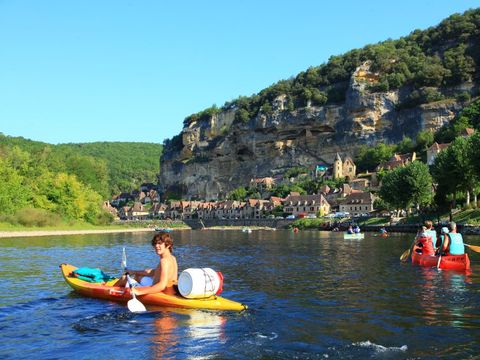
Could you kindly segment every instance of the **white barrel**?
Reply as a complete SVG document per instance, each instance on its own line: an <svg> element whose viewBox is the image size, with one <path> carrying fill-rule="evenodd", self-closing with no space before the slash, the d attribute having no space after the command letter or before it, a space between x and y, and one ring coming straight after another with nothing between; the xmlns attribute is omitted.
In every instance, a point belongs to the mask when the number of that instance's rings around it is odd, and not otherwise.
<svg viewBox="0 0 480 360"><path fill-rule="evenodd" d="M223 284L223 280L222 276L211 268L190 268L182 271L178 279L178 289L181 295L187 298L194 298L196 299L209 297L218 293L221 291Z"/></svg>

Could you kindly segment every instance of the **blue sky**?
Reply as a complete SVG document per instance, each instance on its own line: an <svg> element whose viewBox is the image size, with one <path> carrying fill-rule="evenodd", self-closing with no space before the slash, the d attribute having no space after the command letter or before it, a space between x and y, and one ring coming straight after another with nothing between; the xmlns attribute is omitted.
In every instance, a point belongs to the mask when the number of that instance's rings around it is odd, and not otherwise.
<svg viewBox="0 0 480 360"><path fill-rule="evenodd" d="M457 0L349 1L282 0L200 1L103 0L99 1L83 0L0 0L0 132L6 135L23 137L54 144L102 141L127 141L160 143L180 132L185 117L215 104L219 106L241 95L249 96L278 81L293 76L311 66L317 66L327 61L329 57L372 43L407 35L415 29L424 29L437 24L449 15L479 6L478 1Z"/></svg>

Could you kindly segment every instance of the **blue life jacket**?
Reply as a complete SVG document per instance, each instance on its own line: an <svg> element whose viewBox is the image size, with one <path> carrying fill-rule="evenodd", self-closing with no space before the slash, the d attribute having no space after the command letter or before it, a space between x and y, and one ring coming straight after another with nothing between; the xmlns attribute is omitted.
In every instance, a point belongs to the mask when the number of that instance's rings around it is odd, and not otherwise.
<svg viewBox="0 0 480 360"><path fill-rule="evenodd" d="M436 249L437 235L435 230L426 230L425 232L427 236L431 236L432 240L432 244L434 249Z"/></svg>
<svg viewBox="0 0 480 360"><path fill-rule="evenodd" d="M94 283L105 282L109 281L114 278L110 276L109 276L99 269L95 268L81 267L71 272L73 276L85 281Z"/></svg>
<svg viewBox="0 0 480 360"><path fill-rule="evenodd" d="M465 253L464 245L462 235L458 233L449 233L450 242L449 247L449 253L452 255L460 255Z"/></svg>

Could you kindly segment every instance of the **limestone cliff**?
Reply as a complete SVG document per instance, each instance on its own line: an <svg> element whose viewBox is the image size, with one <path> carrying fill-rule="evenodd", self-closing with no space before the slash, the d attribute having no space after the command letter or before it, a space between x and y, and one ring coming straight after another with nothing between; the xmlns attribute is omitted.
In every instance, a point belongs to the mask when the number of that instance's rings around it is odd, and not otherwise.
<svg viewBox="0 0 480 360"><path fill-rule="evenodd" d="M343 103L318 107L308 106L287 111L285 96L278 96L271 104L273 111L268 115L261 112L246 123L235 122L235 108L227 110L213 116L207 121L194 121L184 127L180 138L168 143L162 156L159 178L161 191L166 192L174 190L185 199L221 199L232 189L249 184L252 178L272 176L283 173L286 169L297 166L309 166L332 163L336 153L353 155L360 144L375 144L379 142L396 143L406 135L414 139L419 130L437 129L454 118L463 105L451 99L400 110L397 105L411 93L412 89L405 88L387 92L370 92L368 85L376 82L377 74L371 72L368 61L354 71L349 82ZM445 94L453 89L438 89ZM466 84L466 90L473 86Z"/></svg>

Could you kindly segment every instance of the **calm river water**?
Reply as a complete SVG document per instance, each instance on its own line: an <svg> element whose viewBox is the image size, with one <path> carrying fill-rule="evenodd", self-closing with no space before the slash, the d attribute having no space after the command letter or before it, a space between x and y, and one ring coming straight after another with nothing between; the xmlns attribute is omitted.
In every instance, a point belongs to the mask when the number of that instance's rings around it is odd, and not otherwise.
<svg viewBox="0 0 480 360"><path fill-rule="evenodd" d="M190 267L209 267L223 272L225 279L223 296L247 304L250 310L239 313L156 309L143 314L131 314L124 305L75 295L62 279L58 265L65 262L78 266L101 267L109 274L120 275L122 247L126 247L129 268L141 268L156 265L157 259L149 244L152 233L0 239L0 274L4 288L0 293L0 359L228 359L352 359L479 358L480 351L480 254L470 252L473 268L471 275L422 268L400 263L399 256L410 245L411 235L395 235L383 240L368 233L364 240L343 240L342 234L310 231L295 234L289 231L255 231L249 234L238 231L181 231L173 233L180 270ZM479 245L479 240L467 237L469 243Z"/></svg>

